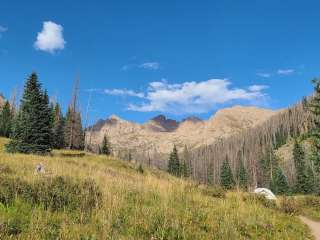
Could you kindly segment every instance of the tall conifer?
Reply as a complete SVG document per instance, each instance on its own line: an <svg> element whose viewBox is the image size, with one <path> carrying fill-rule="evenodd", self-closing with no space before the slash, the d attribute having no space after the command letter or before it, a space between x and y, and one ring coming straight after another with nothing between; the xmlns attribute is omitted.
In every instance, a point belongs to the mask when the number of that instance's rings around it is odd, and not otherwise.
<svg viewBox="0 0 320 240"><path fill-rule="evenodd" d="M7 137L9 137L11 133L12 128L13 114L11 110L11 107L8 101L6 101L0 113L0 136Z"/></svg>
<svg viewBox="0 0 320 240"><path fill-rule="evenodd" d="M231 168L229 164L228 158L226 156L226 160L223 163L221 167L220 174L220 182L223 187L227 189L230 189L234 187L235 183Z"/></svg>
<svg viewBox="0 0 320 240"><path fill-rule="evenodd" d="M52 122L47 92L42 90L36 73L32 73L26 82L19 112L14 124L12 138L11 142L7 146L7 150L11 152L32 153L41 154L46 153L51 151Z"/></svg>

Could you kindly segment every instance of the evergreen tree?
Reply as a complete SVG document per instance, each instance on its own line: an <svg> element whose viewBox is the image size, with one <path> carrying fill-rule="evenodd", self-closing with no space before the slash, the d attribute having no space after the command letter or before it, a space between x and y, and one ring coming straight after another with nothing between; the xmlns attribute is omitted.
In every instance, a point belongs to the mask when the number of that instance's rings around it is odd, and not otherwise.
<svg viewBox="0 0 320 240"><path fill-rule="evenodd" d="M65 142L69 149L75 149L82 150L84 147L84 132L83 132L81 116L80 112L76 112L72 107L69 107L66 115L65 126Z"/></svg>
<svg viewBox="0 0 320 240"><path fill-rule="evenodd" d="M32 73L26 82L19 112L17 118L14 122L14 124L11 142L7 146L7 150L11 152L31 153L42 154L47 153L51 151L52 122L51 117L48 96L46 91L43 92L36 73Z"/></svg>
<svg viewBox="0 0 320 240"><path fill-rule="evenodd" d="M306 177L305 184L304 193L307 194L311 194L315 192L316 191L315 180L316 180L314 174L313 170L312 170L311 166L308 166L306 173Z"/></svg>
<svg viewBox="0 0 320 240"><path fill-rule="evenodd" d="M207 182L209 185L213 185L214 183L214 176L213 165L211 164L210 163L207 169Z"/></svg>
<svg viewBox="0 0 320 240"><path fill-rule="evenodd" d="M182 176L186 178L190 177L191 173L191 166L189 152L186 145L185 145L182 156L183 156L182 159L181 172Z"/></svg>
<svg viewBox="0 0 320 240"><path fill-rule="evenodd" d="M288 194L289 192L289 187L286 176L284 174L281 168L279 167L277 167L275 171L273 176L271 185L271 189L275 194L279 194L283 195L284 194Z"/></svg>
<svg viewBox="0 0 320 240"><path fill-rule="evenodd" d="M64 125L65 121L62 113L60 105L57 102L53 108L53 120L54 118L53 125L53 147L57 149L61 149L65 147L64 129Z"/></svg>
<svg viewBox="0 0 320 240"><path fill-rule="evenodd" d="M6 101L0 113L0 136L7 137L9 137L11 133L12 128L13 116L10 105L8 101Z"/></svg>
<svg viewBox="0 0 320 240"><path fill-rule="evenodd" d="M314 95L310 104L309 103L309 108L312 113L313 113L314 117L314 124L315 126L311 133L312 137L312 149L313 147L312 155L312 159L314 163L315 172L319 175L320 175L320 79L315 79L311 81L314 85Z"/></svg>
<svg viewBox="0 0 320 240"><path fill-rule="evenodd" d="M168 172L173 175L176 176L181 176L181 169L179 159L178 152L176 146L174 145L173 149L170 155L168 165Z"/></svg>
<svg viewBox="0 0 320 240"><path fill-rule="evenodd" d="M308 192L307 180L307 176L305 164L305 154L303 149L300 143L296 140L295 141L293 151L293 155L296 172L296 176L295 191L298 193L304 193Z"/></svg>
<svg viewBox="0 0 320 240"><path fill-rule="evenodd" d="M239 187L244 190L247 190L248 184L248 178L246 169L245 169L243 161L241 159L237 174L237 178Z"/></svg>
<svg viewBox="0 0 320 240"><path fill-rule="evenodd" d="M274 172L278 166L278 159L276 155L274 153L273 149L270 149L266 151L266 152L260 160L259 163L259 175L258 184L259 186L269 188L271 184Z"/></svg>
<svg viewBox="0 0 320 240"><path fill-rule="evenodd" d="M226 160L223 163L221 167L220 174L220 182L223 187L227 189L230 189L234 187L235 183L233 176L232 171L229 164L228 158L226 156Z"/></svg>
<svg viewBox="0 0 320 240"><path fill-rule="evenodd" d="M106 155L110 155L111 153L111 148L110 144L106 135L105 135L103 139L102 145L101 148L101 154Z"/></svg>

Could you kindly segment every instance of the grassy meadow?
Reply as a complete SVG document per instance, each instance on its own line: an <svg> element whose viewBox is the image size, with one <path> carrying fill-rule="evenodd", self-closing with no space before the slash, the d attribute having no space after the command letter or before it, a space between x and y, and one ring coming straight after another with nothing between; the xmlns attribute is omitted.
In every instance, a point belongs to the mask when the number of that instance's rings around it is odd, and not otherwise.
<svg viewBox="0 0 320 240"><path fill-rule="evenodd" d="M280 207L270 205L247 194L235 191L226 193L220 189L200 186L192 182L175 178L163 172L145 168L141 169L133 163L129 163L108 157L69 151L54 151L52 156L19 155L6 154L3 146L7 140L0 138L0 239L79 239L83 240L104 239L160 239L281 239L312 239L309 230L295 215L298 203L309 208L299 210L315 218L319 217L317 209L309 205L306 201L319 201L316 197L306 200L302 197L297 201L287 203L281 200ZM35 168L38 163L42 163L46 169L44 174L35 174Z"/></svg>

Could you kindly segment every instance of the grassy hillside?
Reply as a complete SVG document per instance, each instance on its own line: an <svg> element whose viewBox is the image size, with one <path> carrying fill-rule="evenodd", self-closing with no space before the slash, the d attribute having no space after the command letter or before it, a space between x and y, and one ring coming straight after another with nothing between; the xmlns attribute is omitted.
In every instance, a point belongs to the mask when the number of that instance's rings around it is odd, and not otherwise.
<svg viewBox="0 0 320 240"><path fill-rule="evenodd" d="M265 207L263 203L247 196L242 193L230 192L224 197L222 190L195 185L194 183L174 178L160 171L145 169L140 169L136 166L115 159L76 152L54 151L53 156L11 155L4 152L3 145L7 140L0 138L0 203L0 239L125 239L257 239L312 239L306 226L302 224L297 217L283 213L273 207ZM45 167L45 174L35 174L35 166L41 162Z"/></svg>

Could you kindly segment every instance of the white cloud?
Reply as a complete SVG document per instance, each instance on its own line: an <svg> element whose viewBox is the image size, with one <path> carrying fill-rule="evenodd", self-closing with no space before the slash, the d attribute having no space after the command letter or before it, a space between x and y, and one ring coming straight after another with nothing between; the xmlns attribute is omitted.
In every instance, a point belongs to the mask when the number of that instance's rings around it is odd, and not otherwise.
<svg viewBox="0 0 320 240"><path fill-rule="evenodd" d="M144 98L144 93L142 93L136 92L132 90L122 89L107 89L103 91L105 92L104 93L109 95L120 96L129 96L133 97Z"/></svg>
<svg viewBox="0 0 320 240"><path fill-rule="evenodd" d="M293 69L279 69L277 72L277 74L282 75L289 75L294 73L296 71Z"/></svg>
<svg viewBox="0 0 320 240"><path fill-rule="evenodd" d="M244 101L255 104L260 101L264 101L267 95L261 91L266 88L266 86L254 85L250 86L248 90L239 88L231 88L231 82L227 79L210 79L210 80L199 82L185 82L181 84L170 84L165 81L155 82L150 83L145 93L137 93L131 90L121 89L106 90L105 93L112 95L125 95L137 97L141 101L137 103L130 103L128 106L128 110L144 112L160 111L161 112L169 112L177 114L192 113L200 113L207 112L216 108L220 104L225 104L237 101Z"/></svg>
<svg viewBox="0 0 320 240"><path fill-rule="evenodd" d="M270 73L257 73L257 76L265 78L269 78L273 75Z"/></svg>
<svg viewBox="0 0 320 240"><path fill-rule="evenodd" d="M42 31L38 33L36 42L34 43L34 47L39 50L40 50L53 54L56 50L60 50L64 49L66 42L63 37L63 28L62 26L51 21L45 21L47 22L43 22L43 27Z"/></svg>
<svg viewBox="0 0 320 240"><path fill-rule="evenodd" d="M264 85L252 85L248 87L248 90L254 92L258 92L266 89L269 88L268 86Z"/></svg>
<svg viewBox="0 0 320 240"><path fill-rule="evenodd" d="M160 63L156 62L146 62L142 64L138 67L151 70L158 70L160 67Z"/></svg>

